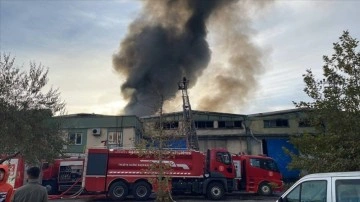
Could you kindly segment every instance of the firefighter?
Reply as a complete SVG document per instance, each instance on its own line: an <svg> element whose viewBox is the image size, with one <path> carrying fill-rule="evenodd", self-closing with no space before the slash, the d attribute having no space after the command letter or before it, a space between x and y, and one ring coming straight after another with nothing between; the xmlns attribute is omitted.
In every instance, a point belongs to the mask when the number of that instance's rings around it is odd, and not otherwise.
<svg viewBox="0 0 360 202"><path fill-rule="evenodd" d="M9 169L7 165L4 165L0 164L0 202L10 202L13 192L13 186L11 185L7 182L9 175Z"/></svg>

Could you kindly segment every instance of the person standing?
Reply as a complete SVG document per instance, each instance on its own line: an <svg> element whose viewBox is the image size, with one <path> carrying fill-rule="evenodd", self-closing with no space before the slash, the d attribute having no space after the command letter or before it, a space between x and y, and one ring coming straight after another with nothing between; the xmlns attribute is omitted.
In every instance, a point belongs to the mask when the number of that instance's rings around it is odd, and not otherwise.
<svg viewBox="0 0 360 202"><path fill-rule="evenodd" d="M48 200L48 196L46 188L44 187L39 183L39 179L40 171L39 167L29 167L31 168L27 169L28 183L25 185L21 187L16 190L13 197L12 202L47 202Z"/></svg>
<svg viewBox="0 0 360 202"><path fill-rule="evenodd" d="M10 202L13 192L13 186L11 185L7 182L9 175L9 167L6 165L4 165L0 164L0 202Z"/></svg>

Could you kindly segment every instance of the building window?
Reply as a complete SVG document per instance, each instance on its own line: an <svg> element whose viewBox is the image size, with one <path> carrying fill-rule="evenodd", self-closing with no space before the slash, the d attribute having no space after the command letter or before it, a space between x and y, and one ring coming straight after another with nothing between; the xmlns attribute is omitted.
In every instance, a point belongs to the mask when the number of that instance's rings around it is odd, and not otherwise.
<svg viewBox="0 0 360 202"><path fill-rule="evenodd" d="M218 121L218 128L243 128L242 125L242 121Z"/></svg>
<svg viewBox="0 0 360 202"><path fill-rule="evenodd" d="M289 123L287 119L277 119L273 120L266 120L262 121L264 122L264 128L269 128L284 127L289 127Z"/></svg>
<svg viewBox="0 0 360 202"><path fill-rule="evenodd" d="M82 133L70 133L68 134L69 140L69 144L72 145L82 145Z"/></svg>
<svg viewBox="0 0 360 202"><path fill-rule="evenodd" d="M309 119L301 119L300 118L298 127L311 127L311 123Z"/></svg>
<svg viewBox="0 0 360 202"><path fill-rule="evenodd" d="M108 132L108 144L111 145L121 146L122 144L122 132Z"/></svg>
<svg viewBox="0 0 360 202"><path fill-rule="evenodd" d="M163 125L163 129L177 129L179 126L179 122L175 121L171 122L164 122Z"/></svg>
<svg viewBox="0 0 360 202"><path fill-rule="evenodd" d="M177 121L174 121L170 122L163 122L162 125L162 129L168 130L171 129L177 129L179 126L179 122ZM161 123L157 122L155 124L155 129L159 129L160 124Z"/></svg>
<svg viewBox="0 0 360 202"><path fill-rule="evenodd" d="M242 121L234 121L234 128L243 128L242 123Z"/></svg>
<svg viewBox="0 0 360 202"><path fill-rule="evenodd" d="M195 127L198 128L214 128L214 122L212 121L195 121Z"/></svg>

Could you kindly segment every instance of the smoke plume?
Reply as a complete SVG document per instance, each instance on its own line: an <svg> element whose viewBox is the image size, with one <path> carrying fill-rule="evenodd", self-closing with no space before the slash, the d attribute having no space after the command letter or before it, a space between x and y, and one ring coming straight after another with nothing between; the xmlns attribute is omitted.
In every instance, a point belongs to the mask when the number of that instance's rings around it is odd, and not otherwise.
<svg viewBox="0 0 360 202"><path fill-rule="evenodd" d="M128 103L124 110L124 114L131 114L141 116L150 115L158 110L162 102L174 98L178 90L178 82L185 76L190 82L189 87L194 86L209 64L212 52L206 39L208 30L206 26L210 21L219 26L214 38L222 43L219 47L228 55L227 68L219 67L219 71L211 76L213 87L218 89L217 93L207 96L201 96L201 104L197 108L215 111L229 110L228 105L235 99L229 99L234 93L244 95L255 85L255 76L261 68L261 53L249 40L248 18L235 15L240 12L247 13L244 5L239 5L236 0L150 0L144 2L143 12L129 27L128 34L120 45L120 51L113 55L113 61L114 69L119 73L126 76L126 80L121 87L121 93ZM233 8L241 8L239 11Z"/></svg>

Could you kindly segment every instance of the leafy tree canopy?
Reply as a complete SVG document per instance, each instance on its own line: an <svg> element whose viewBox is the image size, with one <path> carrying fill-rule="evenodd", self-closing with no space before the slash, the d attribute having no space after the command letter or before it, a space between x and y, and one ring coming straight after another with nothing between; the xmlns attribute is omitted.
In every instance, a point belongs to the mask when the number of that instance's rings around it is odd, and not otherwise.
<svg viewBox="0 0 360 202"><path fill-rule="evenodd" d="M8 54L3 54L0 58L0 141L1 139L0 154L4 156L14 154L18 152L23 156L28 163L37 163L40 159L50 160L55 158L62 154L63 146L65 142L60 132L61 122L60 118L51 118L55 115L59 115L65 110L65 104L60 98L60 94L57 89L51 88L45 92L44 88L48 81L47 75L49 70L44 68L42 65L38 65L33 62L30 63L30 68L29 72L22 71L14 65L15 59Z"/></svg>
<svg viewBox="0 0 360 202"><path fill-rule="evenodd" d="M309 118L310 123L316 130L316 134L306 134L302 136L291 138L291 141L299 151L299 155L291 154L293 160L290 164L290 168L302 169L310 173L318 172L345 171L351 171L360 170L360 149L359 145L360 139L360 53L357 48L359 41L351 37L348 31L344 31L339 41L333 44L334 53L330 56L323 56L324 63L323 68L323 78L318 80L309 68L303 76L306 86L304 90L312 101L295 103L296 107L305 109Z"/></svg>

